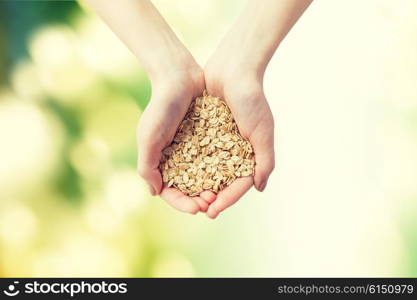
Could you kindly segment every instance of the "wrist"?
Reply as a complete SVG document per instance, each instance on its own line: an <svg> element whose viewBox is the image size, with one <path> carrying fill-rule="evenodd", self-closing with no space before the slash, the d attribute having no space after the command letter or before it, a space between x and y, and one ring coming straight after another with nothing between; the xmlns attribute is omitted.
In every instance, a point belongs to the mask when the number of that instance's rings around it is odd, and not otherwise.
<svg viewBox="0 0 417 300"><path fill-rule="evenodd" d="M242 28L234 28L222 41L212 56L207 63L206 68L210 69L214 64L216 69L223 70L236 76L236 75L241 76L241 75L248 76L262 80L264 74L269 61L268 56L263 53L265 52L258 48L256 41L251 41Z"/></svg>
<svg viewBox="0 0 417 300"><path fill-rule="evenodd" d="M168 95L176 94L181 96L180 99L186 100L201 96L205 88L204 73L200 66L196 64L188 64L175 67L169 69L161 70L163 72L159 72L150 75L153 96L156 96L157 94ZM154 98L160 98L159 96Z"/></svg>
<svg viewBox="0 0 417 300"><path fill-rule="evenodd" d="M228 33L223 39L218 48L219 52L228 53L233 53L233 60L235 65L240 65L247 71L253 70L262 77L270 60L283 37L281 26L274 14L271 15L271 7L275 7L271 3L275 3L275 0L261 1L249 0L241 15L239 17Z"/></svg>
<svg viewBox="0 0 417 300"><path fill-rule="evenodd" d="M161 48L157 49L150 49L151 52L146 59L140 59L148 75L152 81L167 77L171 74L184 73L188 70L196 68L197 64L189 52L185 49L179 46L165 46L162 50Z"/></svg>
<svg viewBox="0 0 417 300"><path fill-rule="evenodd" d="M210 82L217 81L222 83L231 82L249 81L262 83L264 74L264 69L261 64L253 60L247 59L244 54L243 54L225 47L224 50L219 48L209 60L206 65L204 70L206 82Z"/></svg>

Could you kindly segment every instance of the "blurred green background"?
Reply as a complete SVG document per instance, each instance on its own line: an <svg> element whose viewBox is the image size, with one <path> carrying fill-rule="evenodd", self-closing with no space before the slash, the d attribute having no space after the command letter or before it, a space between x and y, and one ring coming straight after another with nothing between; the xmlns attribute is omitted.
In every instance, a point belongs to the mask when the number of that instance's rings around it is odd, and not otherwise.
<svg viewBox="0 0 417 300"><path fill-rule="evenodd" d="M264 193L250 192L237 204L214 221L202 215L190 216L175 211L157 197L151 197L135 169L137 146L135 142L136 124L151 95L149 82L138 62L100 20L79 3L68 1L0 1L0 276L334 276L417 276L417 3L412 0L403 1L401 5L389 0L351 1L327 1L315 2L283 43L270 65L265 78L265 90L276 118L278 167ZM203 64L244 5L244 1L227 1L159 0L154 2L198 60Z"/></svg>

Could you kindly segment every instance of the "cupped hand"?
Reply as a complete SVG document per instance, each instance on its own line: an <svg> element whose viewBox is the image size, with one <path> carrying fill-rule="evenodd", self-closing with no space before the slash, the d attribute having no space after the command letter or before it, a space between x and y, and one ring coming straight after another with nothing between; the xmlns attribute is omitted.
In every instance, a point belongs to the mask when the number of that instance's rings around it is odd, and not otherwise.
<svg viewBox="0 0 417 300"><path fill-rule="evenodd" d="M239 178L224 190L218 193L217 199L210 204L207 213L208 217L212 218L216 218L221 212L235 203L254 185L258 191L264 191L269 177L275 166L274 153L274 122L272 114L263 91L262 75L254 69L237 62L233 62L233 55L219 54L215 54L209 61L205 69L205 78L206 88L209 94L223 98L229 106L237 124L240 132L243 137L250 141L254 149L256 163L254 176Z"/></svg>
<svg viewBox="0 0 417 300"><path fill-rule="evenodd" d="M203 71L198 67L194 67L181 70L176 70L162 75L152 81L152 95L151 100L143 113L139 122L137 131L138 151L138 171L148 184L152 195L159 195L170 205L180 211L194 214L200 211L207 211L209 204L213 202L217 197L214 193L207 191L201 193L199 197L188 197L177 189L164 186L159 168L159 164L161 156L162 150L172 142L177 129L185 114L192 100L203 93L205 87Z"/></svg>

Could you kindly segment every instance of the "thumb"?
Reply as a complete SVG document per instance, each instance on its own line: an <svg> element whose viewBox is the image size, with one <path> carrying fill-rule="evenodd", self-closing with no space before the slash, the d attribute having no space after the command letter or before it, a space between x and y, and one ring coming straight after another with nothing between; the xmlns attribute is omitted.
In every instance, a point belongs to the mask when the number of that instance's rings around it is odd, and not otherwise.
<svg viewBox="0 0 417 300"><path fill-rule="evenodd" d="M148 128L143 124L139 124L138 129L137 136L138 150L137 169L139 174L147 183L149 187L150 193L153 195L159 195L162 189L162 179L161 174L159 168L159 164L161 156L161 144L160 140L157 135L152 136L147 130Z"/></svg>
<svg viewBox="0 0 417 300"><path fill-rule="evenodd" d="M151 195L159 195L162 189L162 179L161 174L159 168L160 151L153 151L148 147L150 146L143 143L141 143L139 147L140 147L138 157L137 167L139 175L146 181L149 187Z"/></svg>
<svg viewBox="0 0 417 300"><path fill-rule="evenodd" d="M171 136L175 133L176 126L171 126L173 120L166 116L166 112L170 109L161 109L161 105L156 105L155 96L154 96L142 115L138 124L137 131L138 157L137 164L138 174L148 183L151 195L158 195L161 193L163 184L161 173L159 169L159 165L163 149L167 140L171 140Z"/></svg>
<svg viewBox="0 0 417 300"><path fill-rule="evenodd" d="M274 138L273 129L273 121L272 123L261 120L263 124L259 124L256 131L251 134L250 141L252 144L254 149L256 165L255 166L254 184L257 190L262 192L265 188L267 184L268 179L273 170L275 166Z"/></svg>

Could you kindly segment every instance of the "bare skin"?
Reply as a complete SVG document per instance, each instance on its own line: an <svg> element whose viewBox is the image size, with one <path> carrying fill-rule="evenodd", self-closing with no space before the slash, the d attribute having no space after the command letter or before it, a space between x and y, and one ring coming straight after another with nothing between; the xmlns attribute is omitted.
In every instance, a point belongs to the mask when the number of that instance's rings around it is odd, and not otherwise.
<svg viewBox="0 0 417 300"><path fill-rule="evenodd" d="M205 80L208 93L225 99L231 110L242 135L250 141L254 148L256 164L254 177L247 177L238 179L229 187L217 195L217 200L211 204L207 212L208 217L216 218L218 214L235 203L254 185L258 191L263 191L275 166L274 139L274 119L264 93L263 86L263 79L266 68L276 49L285 36L311 2L313 0L266 0L264 1L249 1L241 15L223 39L205 67Z"/></svg>
<svg viewBox="0 0 417 300"><path fill-rule="evenodd" d="M206 212L208 217L215 218L223 211L238 201L253 185L261 192L265 189L268 179L275 166L274 143L274 120L263 90L263 78L266 67L279 44L308 6L313 0L265 0L261 1L249 0L246 7L227 35L223 39L203 70L173 32L163 18L149 0L125 0L116 2L99 0L85 0L103 19L141 61L152 83L152 97L139 122L137 134L139 152L138 159L138 172L148 183L150 191L153 195L159 195L169 204L180 211L194 214L199 211ZM188 197L176 189L164 187L158 167L162 151L171 141L192 100L201 95L205 88L209 94L225 99L233 114L242 135L250 141L254 148L256 164L255 175L238 179L224 190L217 194L207 191L202 193L197 197Z"/></svg>

